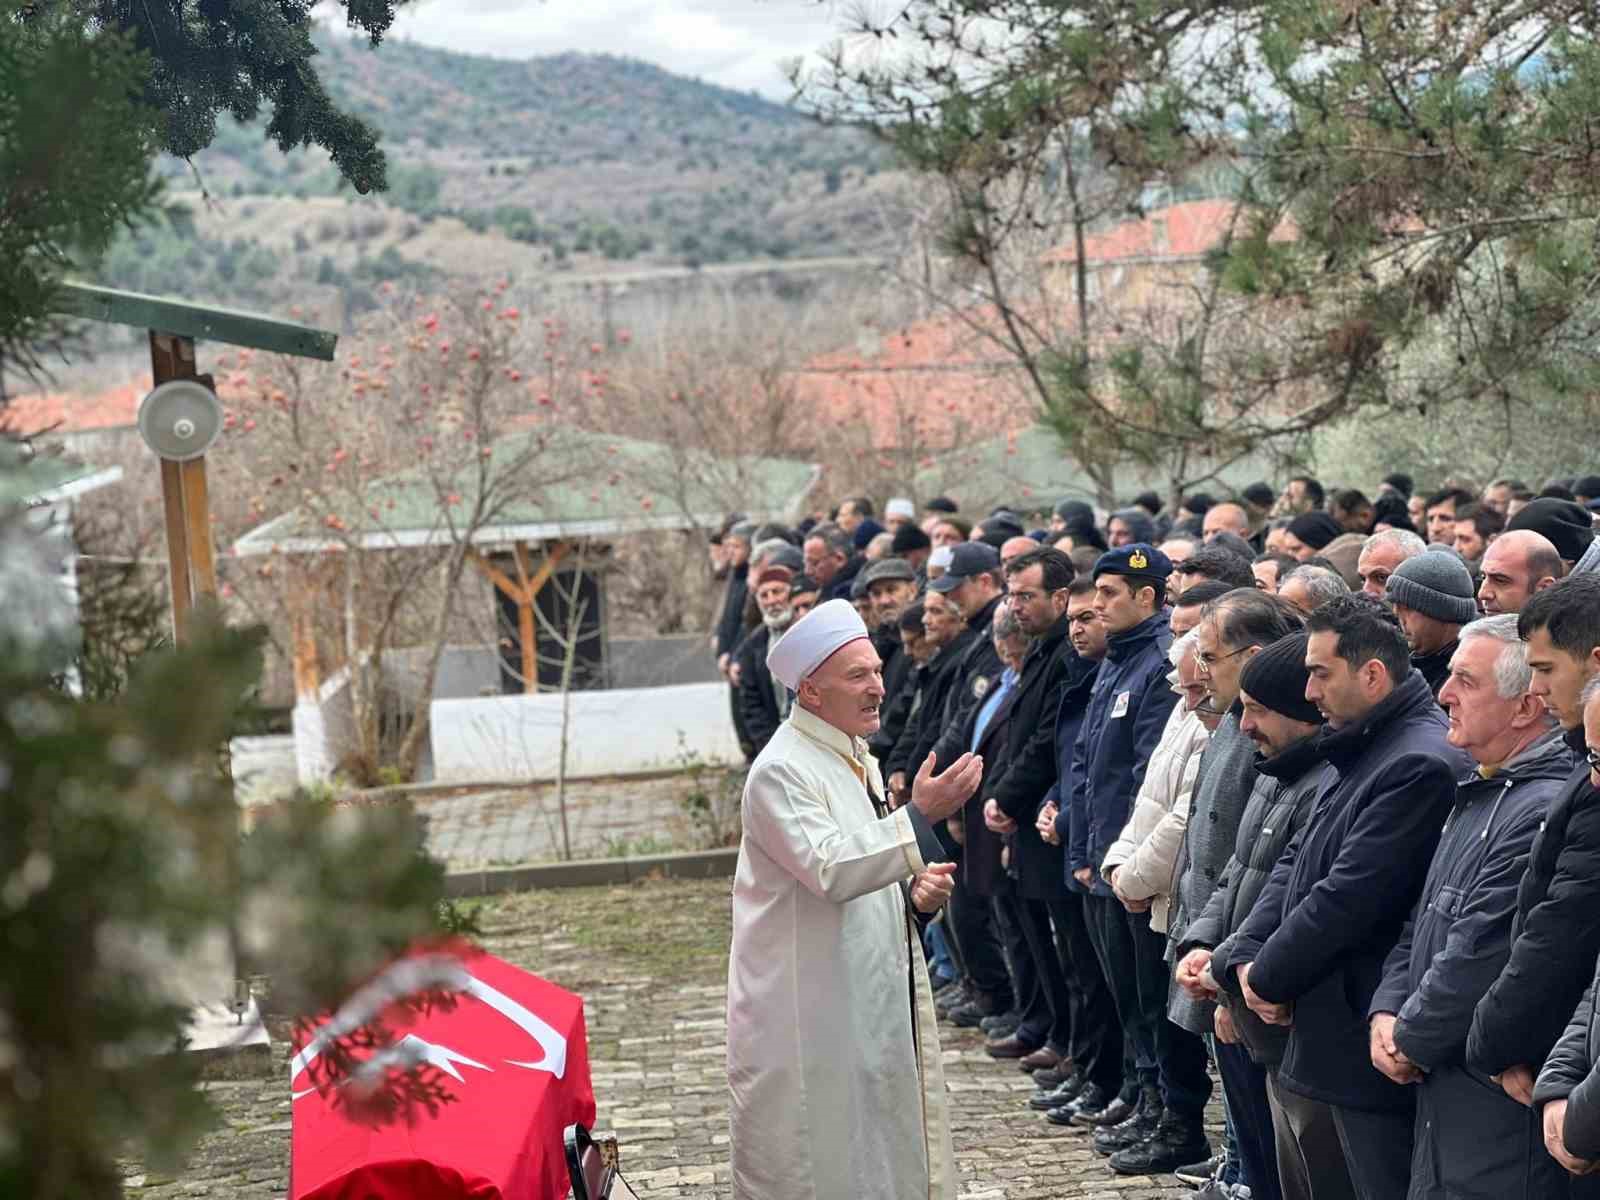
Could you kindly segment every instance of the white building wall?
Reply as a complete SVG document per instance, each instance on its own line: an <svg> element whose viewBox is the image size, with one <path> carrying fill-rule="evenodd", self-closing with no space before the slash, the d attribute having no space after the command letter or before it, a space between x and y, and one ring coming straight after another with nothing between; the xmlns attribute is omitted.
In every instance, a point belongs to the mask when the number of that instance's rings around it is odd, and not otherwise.
<svg viewBox="0 0 1600 1200"><path fill-rule="evenodd" d="M690 756L706 763L736 763L742 757L732 728L727 684L719 682L648 688L572 692L565 698L570 704L567 775L572 778L648 772L683 766ZM559 757L563 699L559 693L436 700L431 707L431 740L436 780L544 780L556 778Z"/></svg>

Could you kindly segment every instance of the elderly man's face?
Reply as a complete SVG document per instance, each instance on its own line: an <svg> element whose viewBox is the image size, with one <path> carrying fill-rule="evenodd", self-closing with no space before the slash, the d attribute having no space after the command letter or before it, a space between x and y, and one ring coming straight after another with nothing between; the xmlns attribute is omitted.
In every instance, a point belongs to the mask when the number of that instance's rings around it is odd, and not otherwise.
<svg viewBox="0 0 1600 1200"><path fill-rule="evenodd" d="M868 596L879 623L885 625L897 622L901 612L916 599L916 586L914 582L903 580L877 580L868 587Z"/></svg>
<svg viewBox="0 0 1600 1200"><path fill-rule="evenodd" d="M881 704L884 697L881 659L868 639L858 638L837 651L807 678L800 681L798 696L803 706L829 724L854 737L868 737L879 729Z"/></svg>
<svg viewBox="0 0 1600 1200"><path fill-rule="evenodd" d="M756 600L764 621L770 624L787 619L791 612L789 582L782 580L769 580L759 585L756 591Z"/></svg>
<svg viewBox="0 0 1600 1200"><path fill-rule="evenodd" d="M1495 764L1502 757L1491 749L1503 743L1507 731L1511 727L1521 702L1521 696L1508 698L1500 697L1495 678L1495 667L1505 644L1488 637L1473 637L1458 647L1451 659L1451 671L1437 698L1449 716L1448 742L1467 751L1480 763Z"/></svg>
<svg viewBox="0 0 1600 1200"><path fill-rule="evenodd" d="M1210 709L1217 714L1226 713L1238 698L1240 676L1244 666L1259 648L1255 646L1236 647L1227 645L1221 638L1220 621L1215 616L1200 623L1196 634L1197 644L1196 663L1206 683Z"/></svg>
<svg viewBox="0 0 1600 1200"><path fill-rule="evenodd" d="M1177 664L1178 688L1186 712L1194 712L1205 701L1207 694L1207 685L1199 667L1195 651L1191 648Z"/></svg>
<svg viewBox="0 0 1600 1200"><path fill-rule="evenodd" d="M943 594L930 591L924 601L923 627L925 636L935 649L941 647L955 639L963 625L963 618L954 604Z"/></svg>
<svg viewBox="0 0 1600 1200"><path fill-rule="evenodd" d="M1247 517L1241 506L1226 502L1215 505L1207 511L1203 520L1202 533L1204 540L1209 543L1221 532L1231 532L1241 537L1248 539L1250 531Z"/></svg>

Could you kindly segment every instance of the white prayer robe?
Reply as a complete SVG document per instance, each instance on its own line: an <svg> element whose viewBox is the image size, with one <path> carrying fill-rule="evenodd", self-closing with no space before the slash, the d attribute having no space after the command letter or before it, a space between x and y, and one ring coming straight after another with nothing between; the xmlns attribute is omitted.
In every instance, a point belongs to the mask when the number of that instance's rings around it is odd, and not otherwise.
<svg viewBox="0 0 1600 1200"><path fill-rule="evenodd" d="M734 888L728 999L728 1064L734 1197L750 1200L955 1200L958 1190L932 998L924 959L908 945L908 911L901 883L926 867L907 809L879 819L853 760L880 801L884 794L880 770L865 746L797 705L752 767L744 792L743 835ZM913 1024L908 969L915 982L917 1017Z"/></svg>

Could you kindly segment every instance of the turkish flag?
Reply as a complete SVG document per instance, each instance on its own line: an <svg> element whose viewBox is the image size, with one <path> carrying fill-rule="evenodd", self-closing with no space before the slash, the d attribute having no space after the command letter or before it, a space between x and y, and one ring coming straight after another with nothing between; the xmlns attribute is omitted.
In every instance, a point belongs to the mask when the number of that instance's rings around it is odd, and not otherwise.
<svg viewBox="0 0 1600 1200"><path fill-rule="evenodd" d="M592 1128L595 1114L581 998L473 947L457 944L447 950L423 949L398 960L353 996L300 1045L291 1066L292 1122L291 1200L562 1200L570 1193L562 1133L573 1122ZM378 1082L393 1069L425 1069L451 1098L431 1113L420 1107L411 1117L374 1125L353 1116L346 1088L361 1089L364 1074ZM396 1041L345 1080L331 1086L317 1068L323 1049L380 1015ZM431 987L455 991L455 1004L416 1013L397 1001Z"/></svg>

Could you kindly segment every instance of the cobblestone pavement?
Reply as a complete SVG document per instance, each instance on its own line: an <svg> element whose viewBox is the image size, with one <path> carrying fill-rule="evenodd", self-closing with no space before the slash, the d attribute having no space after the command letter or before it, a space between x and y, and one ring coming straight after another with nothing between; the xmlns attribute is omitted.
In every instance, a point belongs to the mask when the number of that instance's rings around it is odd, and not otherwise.
<svg viewBox="0 0 1600 1200"><path fill-rule="evenodd" d="M624 887L529 892L486 901L481 911L486 948L585 996L599 1129L617 1134L625 1176L640 1199L729 1196L724 1057L724 1004L730 880L700 881L648 881ZM945 1074L953 1102L955 1151L963 1177L963 1200L1087 1200L1165 1200L1191 1194L1170 1178L1118 1178L1090 1150L1086 1136L1056 1128L1025 1109L1027 1082L1014 1066L987 1058L977 1032L943 1026ZM289 1130L286 1047L275 1043L268 1076L219 1080L206 1085L225 1122L179 1171L164 1174L129 1163L127 1185L133 1198L282 1197L287 1187Z"/></svg>
<svg viewBox="0 0 1600 1200"><path fill-rule="evenodd" d="M571 781L567 787L567 832L575 859L698 849L714 839L697 798L736 811L738 782L721 769L707 768L699 773L678 772L667 775ZM416 811L427 819L428 851L455 871L556 860L562 857L561 814L553 784L493 791L418 794L411 799Z"/></svg>

